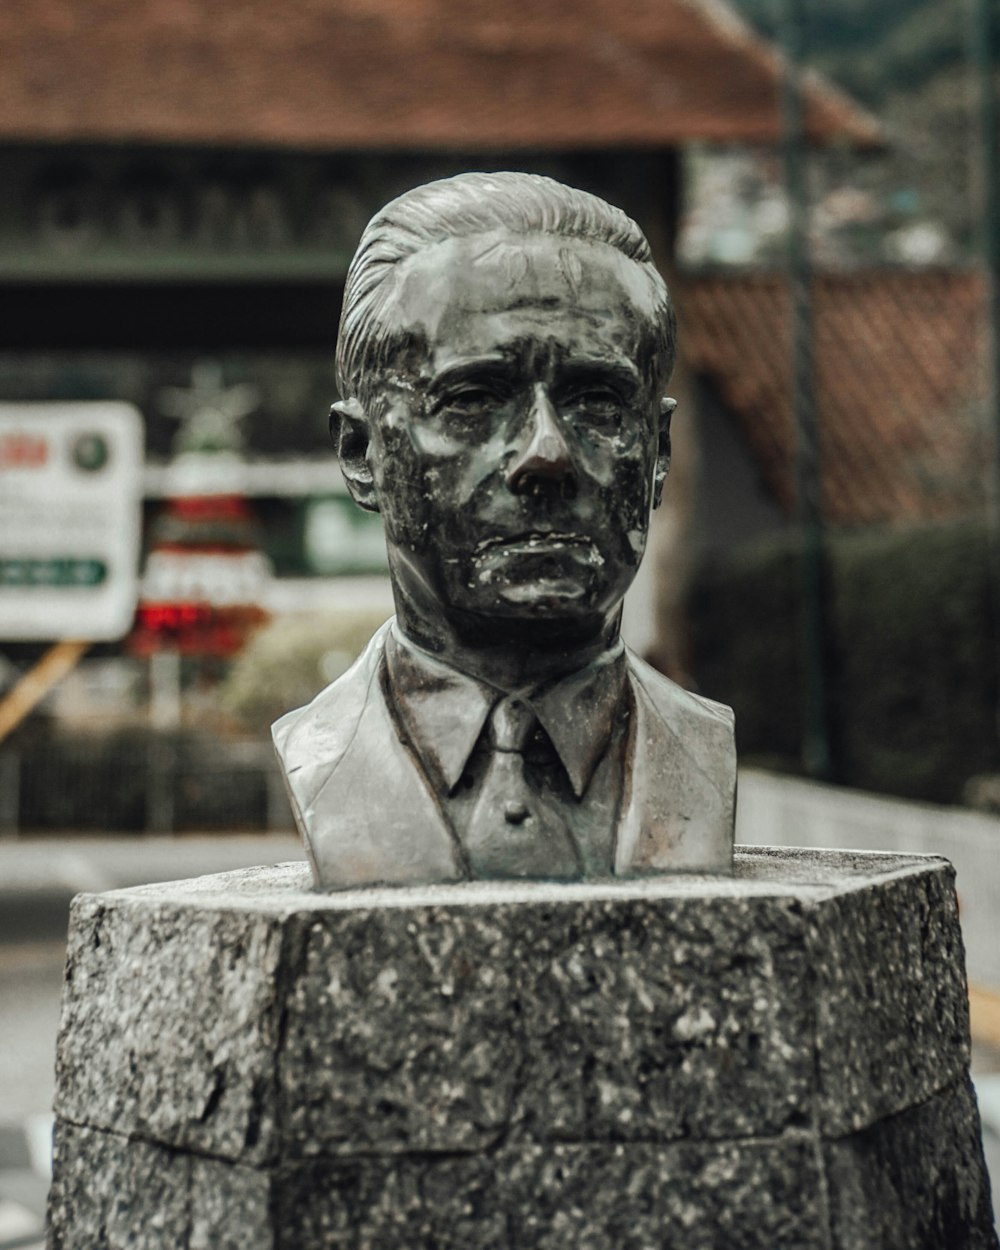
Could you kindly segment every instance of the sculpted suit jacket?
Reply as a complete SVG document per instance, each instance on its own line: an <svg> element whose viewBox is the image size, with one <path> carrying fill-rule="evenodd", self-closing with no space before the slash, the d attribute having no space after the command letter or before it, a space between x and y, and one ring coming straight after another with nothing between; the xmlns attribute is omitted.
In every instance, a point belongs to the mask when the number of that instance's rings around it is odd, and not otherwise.
<svg viewBox="0 0 1000 1250"><path fill-rule="evenodd" d="M355 665L304 707L283 716L272 729L295 817L320 888L333 889L382 884L401 885L456 881L465 877L451 829L414 754L401 738L383 686L385 639L391 623L379 630ZM736 769L732 710L686 691L627 652L627 694L632 703L624 789L615 834L613 860L616 877L669 871L729 871L732 857Z"/></svg>

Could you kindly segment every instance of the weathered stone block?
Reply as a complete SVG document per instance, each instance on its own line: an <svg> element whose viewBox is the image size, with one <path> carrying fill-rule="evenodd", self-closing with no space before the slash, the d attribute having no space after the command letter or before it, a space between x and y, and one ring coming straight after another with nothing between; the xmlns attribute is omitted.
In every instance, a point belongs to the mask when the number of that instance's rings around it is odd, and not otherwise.
<svg viewBox="0 0 1000 1250"><path fill-rule="evenodd" d="M975 1107L966 1085L969 1045L961 944L950 867L933 857L746 849L737 853L734 875L580 885L492 883L314 895L305 866L292 865L80 898L74 907L57 1065L60 1132L51 1219L56 1250L108 1245L268 1247L591 1249L789 1246L801 1250L942 1246L940 1231L965 1228L969 1247L994 1246ZM877 1200L890 1185L905 1234L892 1234Z"/></svg>
<svg viewBox="0 0 1000 1250"><path fill-rule="evenodd" d="M884 881L879 888L838 893L814 911L811 965L816 975L816 1033L819 1115L825 1133L831 1137L858 1130L924 1100L961 1077L968 1066L970 1049L963 952L952 873L924 871Z"/></svg>
<svg viewBox="0 0 1000 1250"><path fill-rule="evenodd" d="M720 898L709 924L699 898L591 897L561 903L548 891L535 902L515 896L454 907L431 905L406 911L373 906L328 912L307 927L301 960L290 981L277 1093L288 1149L305 1154L366 1150L481 1150L510 1135L547 1140L658 1140L774 1133L808 1116L813 1056L807 1003L799 988L806 969L806 925L800 908L786 900Z"/></svg>
<svg viewBox="0 0 1000 1250"><path fill-rule="evenodd" d="M662 1246L698 1250L793 1246L797 1250L825 1250L825 1223L814 1144L805 1133L790 1133L777 1142L645 1143L543 1145L526 1143L466 1156L418 1155L357 1161L340 1158L300 1167L283 1178L278 1218L282 1231L281 1247L342 1245L353 1250L396 1250L400 1247L434 1247L438 1250L466 1250L470 1246L501 1250L639 1250Z"/></svg>
<svg viewBox="0 0 1000 1250"><path fill-rule="evenodd" d="M910 1247L960 1247L964 1250L992 1250L996 1245L988 1186L981 1183L982 1163L980 1138L968 1129L979 1122L975 1098L967 1077L925 1102L849 1136L827 1143L824 1149L830 1198L833 1245L850 1250L877 1247L881 1250L906 1250Z"/></svg>
<svg viewBox="0 0 1000 1250"><path fill-rule="evenodd" d="M180 1152L143 1140L58 1122L54 1145L54 1179L49 1201L49 1250L79 1248L117 1250L277 1250L270 1215L271 1178L265 1171Z"/></svg>
<svg viewBox="0 0 1000 1250"><path fill-rule="evenodd" d="M231 1159L254 1162L275 1153L273 1071L279 1039L279 990L284 926L279 918L231 908L174 907L167 901L127 899L127 890L113 895L80 897L73 903L57 1060L58 1112L71 1121Z"/></svg>

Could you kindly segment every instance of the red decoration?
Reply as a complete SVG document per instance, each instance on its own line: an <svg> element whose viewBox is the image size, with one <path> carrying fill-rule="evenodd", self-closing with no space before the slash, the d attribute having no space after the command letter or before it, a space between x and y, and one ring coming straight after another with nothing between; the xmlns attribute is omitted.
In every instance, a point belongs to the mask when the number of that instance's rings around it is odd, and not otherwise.
<svg viewBox="0 0 1000 1250"><path fill-rule="evenodd" d="M256 597L265 587L270 567L256 544L251 513L244 497L225 495L180 497L169 500L157 524L129 648L135 654L146 656L161 650L174 650L186 655L230 656L241 649L251 631L266 621L269 616Z"/></svg>

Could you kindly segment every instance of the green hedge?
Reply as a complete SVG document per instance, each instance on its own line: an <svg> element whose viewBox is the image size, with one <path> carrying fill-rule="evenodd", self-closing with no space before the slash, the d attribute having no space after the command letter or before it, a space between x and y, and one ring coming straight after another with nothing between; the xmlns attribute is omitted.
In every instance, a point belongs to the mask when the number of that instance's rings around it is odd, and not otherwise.
<svg viewBox="0 0 1000 1250"><path fill-rule="evenodd" d="M825 567L831 736L837 780L854 787L943 802L959 801L965 781L975 775L999 770L997 721L997 632L994 628L987 537L984 525L971 521L928 527L829 534ZM737 713L737 742L742 759L795 769L801 753L802 671L799 602L800 567L796 537L789 534L706 561L696 574L689 603L695 666L701 692L731 704Z"/></svg>

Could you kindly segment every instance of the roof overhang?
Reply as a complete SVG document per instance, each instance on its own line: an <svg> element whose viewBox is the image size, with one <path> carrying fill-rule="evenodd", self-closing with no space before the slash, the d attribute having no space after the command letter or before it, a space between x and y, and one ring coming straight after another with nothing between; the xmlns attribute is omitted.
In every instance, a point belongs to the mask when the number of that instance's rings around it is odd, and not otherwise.
<svg viewBox="0 0 1000 1250"><path fill-rule="evenodd" d="M13 0L0 10L0 35L7 52L0 92L0 139L25 142L102 142L295 147L331 150L529 150L677 147L694 141L772 144L780 137L781 55L720 0L469 0L244 0L231 4L200 0ZM883 142L878 121L827 82L811 74L806 85L806 127L811 141L873 147Z"/></svg>

